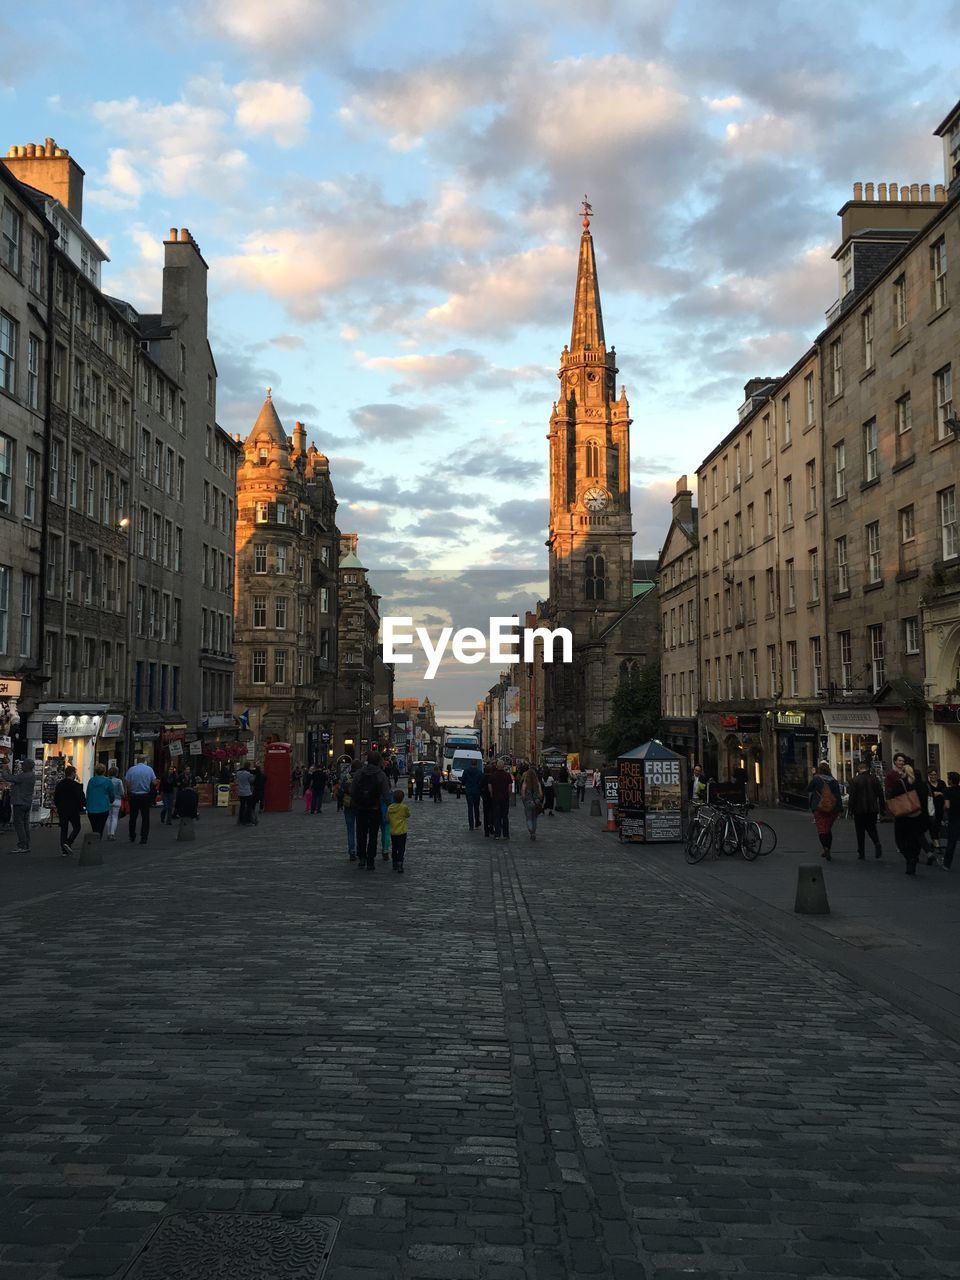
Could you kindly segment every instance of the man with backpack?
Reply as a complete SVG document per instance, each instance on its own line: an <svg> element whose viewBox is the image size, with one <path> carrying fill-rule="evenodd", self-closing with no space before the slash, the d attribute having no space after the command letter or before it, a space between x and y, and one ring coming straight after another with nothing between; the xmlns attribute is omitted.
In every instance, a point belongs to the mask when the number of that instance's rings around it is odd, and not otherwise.
<svg viewBox="0 0 960 1280"><path fill-rule="evenodd" d="M368 755L367 762L352 778L350 785L350 806L355 815L358 868L373 871L376 865L377 841L381 826L384 808L391 801L389 781L382 767L380 754L374 751Z"/></svg>

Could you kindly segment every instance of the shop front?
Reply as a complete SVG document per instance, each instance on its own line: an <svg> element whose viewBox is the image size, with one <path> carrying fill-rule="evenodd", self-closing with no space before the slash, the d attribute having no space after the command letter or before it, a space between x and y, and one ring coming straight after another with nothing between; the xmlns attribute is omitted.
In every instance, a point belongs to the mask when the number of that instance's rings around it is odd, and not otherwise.
<svg viewBox="0 0 960 1280"><path fill-rule="evenodd" d="M801 711L778 711L775 717L777 745L777 796L780 804L800 808L807 808L809 784L819 756L820 718L819 713L808 713Z"/></svg>
<svg viewBox="0 0 960 1280"><path fill-rule="evenodd" d="M77 780L85 787L93 774L97 760L97 742L108 707L104 704L41 703L29 718L26 733L28 754L34 759L41 773L44 793L52 794L52 787L69 765L77 769Z"/></svg>
<svg viewBox="0 0 960 1280"><path fill-rule="evenodd" d="M776 800L775 778L769 763L771 756L768 716L756 711L732 711L705 714L703 718L704 735L702 764L707 777L717 782L743 782L745 797L753 803L771 804Z"/></svg>
<svg viewBox="0 0 960 1280"><path fill-rule="evenodd" d="M13 761L23 753L23 739L21 731L21 720L18 704L22 689L22 682L15 678L4 676L0 678L0 767L9 769Z"/></svg>
<svg viewBox="0 0 960 1280"><path fill-rule="evenodd" d="M882 759L879 715L876 707L841 706L824 709L821 714L827 742L826 758L830 763L833 774L840 782L848 784L855 775L861 762L865 761L873 769L882 768Z"/></svg>
<svg viewBox="0 0 960 1280"><path fill-rule="evenodd" d="M664 720L661 725L661 736L663 745L681 756L687 761L687 777L695 764L699 762L698 726L695 718L670 717Z"/></svg>
<svg viewBox="0 0 960 1280"><path fill-rule="evenodd" d="M122 775L130 763L125 759L124 748L125 719L124 714L107 710L103 717L96 745L96 763L109 767L112 763L116 765Z"/></svg>

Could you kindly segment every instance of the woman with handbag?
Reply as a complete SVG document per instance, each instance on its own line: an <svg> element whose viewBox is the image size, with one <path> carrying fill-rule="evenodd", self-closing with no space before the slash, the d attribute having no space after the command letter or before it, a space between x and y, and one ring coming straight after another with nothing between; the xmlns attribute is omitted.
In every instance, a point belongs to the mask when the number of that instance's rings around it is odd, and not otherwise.
<svg viewBox="0 0 960 1280"><path fill-rule="evenodd" d="M925 820L917 790L914 770L903 753L896 753L893 762L893 767L884 778L884 791L888 810L894 817L894 835L897 848L906 861L906 875L915 875L922 847Z"/></svg>
<svg viewBox="0 0 960 1280"><path fill-rule="evenodd" d="M821 761L811 779L808 789L808 797L821 847L821 856L826 860L831 860L832 830L834 824L842 811L842 798L838 782L832 777L829 762Z"/></svg>
<svg viewBox="0 0 960 1280"><path fill-rule="evenodd" d="M536 771L531 765L524 776L521 788L521 798L524 809L527 828L532 841L536 841L537 818L543 810L544 790Z"/></svg>

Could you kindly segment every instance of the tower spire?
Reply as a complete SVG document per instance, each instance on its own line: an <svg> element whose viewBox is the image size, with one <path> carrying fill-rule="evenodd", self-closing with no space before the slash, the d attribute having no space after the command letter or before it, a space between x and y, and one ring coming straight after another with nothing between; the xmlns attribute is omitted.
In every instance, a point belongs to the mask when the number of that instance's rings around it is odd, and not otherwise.
<svg viewBox="0 0 960 1280"><path fill-rule="evenodd" d="M599 351L604 349L605 343L594 247L590 230L590 221L593 214L592 207L585 196L582 204L583 230L581 238L570 347L570 351L594 350Z"/></svg>

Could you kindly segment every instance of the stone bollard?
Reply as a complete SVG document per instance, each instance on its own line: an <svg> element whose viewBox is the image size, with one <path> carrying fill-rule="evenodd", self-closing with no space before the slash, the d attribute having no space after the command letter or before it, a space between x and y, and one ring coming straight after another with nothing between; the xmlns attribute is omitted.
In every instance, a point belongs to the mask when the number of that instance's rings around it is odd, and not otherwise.
<svg viewBox="0 0 960 1280"><path fill-rule="evenodd" d="M94 866L103 864L102 841L101 836L93 832L87 832L83 837L78 862L78 866Z"/></svg>
<svg viewBox="0 0 960 1280"><path fill-rule="evenodd" d="M590 813L590 817L601 817L602 813L599 792L595 789L594 789L591 800Z"/></svg>
<svg viewBox="0 0 960 1280"><path fill-rule="evenodd" d="M801 865L798 869L798 878L794 912L804 914L829 914L830 910L823 875L823 868L819 865Z"/></svg>
<svg viewBox="0 0 960 1280"><path fill-rule="evenodd" d="M191 817L184 816L180 818L177 837L177 841L195 841L194 819Z"/></svg>
<svg viewBox="0 0 960 1280"><path fill-rule="evenodd" d="M580 803L579 792L576 787L573 788L572 805L572 809L580 809Z"/></svg>

